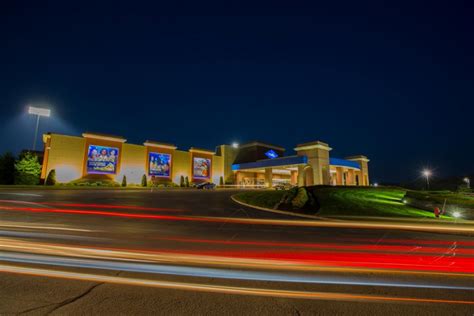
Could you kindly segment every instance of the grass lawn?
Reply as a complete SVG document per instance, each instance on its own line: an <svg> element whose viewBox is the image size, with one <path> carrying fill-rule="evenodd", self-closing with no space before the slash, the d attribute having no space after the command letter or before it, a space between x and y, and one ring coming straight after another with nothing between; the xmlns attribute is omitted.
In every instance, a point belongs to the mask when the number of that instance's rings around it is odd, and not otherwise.
<svg viewBox="0 0 474 316"><path fill-rule="evenodd" d="M276 191L276 190L267 191L269 190L264 190L260 191L251 191L239 193L233 196L238 200L244 203L257 206L264 207L272 209L281 199L286 191L280 190Z"/></svg>
<svg viewBox="0 0 474 316"><path fill-rule="evenodd" d="M429 201L440 204L444 204L445 199L448 204L454 204L462 206L468 208L474 209L474 195L470 194L453 192L449 191L408 191L406 196L420 200Z"/></svg>
<svg viewBox="0 0 474 316"><path fill-rule="evenodd" d="M407 190L399 188L380 188L366 187L354 188L342 187L338 188L332 187L314 187L314 192L321 205L318 215L323 216L363 216L386 217L427 218L434 218L434 214L430 212L418 209L405 205L402 200Z"/></svg>
<svg viewBox="0 0 474 316"><path fill-rule="evenodd" d="M313 187L308 189L313 190L320 205L320 210L315 214L325 217L350 216L381 217L422 218L434 218L434 213L418 209L405 205L402 200L407 190L399 188L383 187L376 188L370 187ZM242 202L262 207L273 208L276 203L280 201L286 191L251 191L237 194L235 197Z"/></svg>

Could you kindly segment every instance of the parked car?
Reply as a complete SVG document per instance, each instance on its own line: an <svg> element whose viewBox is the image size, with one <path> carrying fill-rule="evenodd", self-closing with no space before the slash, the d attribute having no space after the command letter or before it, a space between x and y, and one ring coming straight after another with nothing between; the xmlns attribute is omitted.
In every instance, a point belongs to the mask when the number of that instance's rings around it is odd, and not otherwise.
<svg viewBox="0 0 474 316"><path fill-rule="evenodd" d="M213 183L209 182L206 182L198 184L196 186L197 189L207 189L205 190L215 189L216 185Z"/></svg>

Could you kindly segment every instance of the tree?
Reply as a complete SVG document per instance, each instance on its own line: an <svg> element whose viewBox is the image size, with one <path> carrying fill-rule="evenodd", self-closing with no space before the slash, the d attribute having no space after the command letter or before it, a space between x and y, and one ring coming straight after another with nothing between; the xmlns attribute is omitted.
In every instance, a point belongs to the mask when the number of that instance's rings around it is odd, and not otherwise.
<svg viewBox="0 0 474 316"><path fill-rule="evenodd" d="M143 187L147 187L147 178L145 174L143 174L141 182L141 186Z"/></svg>
<svg viewBox="0 0 474 316"><path fill-rule="evenodd" d="M49 173L45 182L45 185L52 186L56 184L56 174L55 169L52 169Z"/></svg>
<svg viewBox="0 0 474 316"><path fill-rule="evenodd" d="M185 181L184 176L181 175L180 180L180 187L184 187L185 185Z"/></svg>
<svg viewBox="0 0 474 316"><path fill-rule="evenodd" d="M12 153L8 152L1 156L0 157L0 184L4 184L9 185L14 184L15 164L15 158Z"/></svg>
<svg viewBox="0 0 474 316"><path fill-rule="evenodd" d="M23 155L23 157L15 163L15 184L26 185L37 185L40 179L39 178L41 171L41 165L39 164L37 156L28 152Z"/></svg>
<svg viewBox="0 0 474 316"><path fill-rule="evenodd" d="M189 187L189 179L187 175L185 178L185 187Z"/></svg>
<svg viewBox="0 0 474 316"><path fill-rule="evenodd" d="M220 176L219 183L220 186L223 186L224 185L224 181L223 176Z"/></svg>
<svg viewBox="0 0 474 316"><path fill-rule="evenodd" d="M125 175L123 177L121 186L124 187L128 186L127 185L127 179Z"/></svg>

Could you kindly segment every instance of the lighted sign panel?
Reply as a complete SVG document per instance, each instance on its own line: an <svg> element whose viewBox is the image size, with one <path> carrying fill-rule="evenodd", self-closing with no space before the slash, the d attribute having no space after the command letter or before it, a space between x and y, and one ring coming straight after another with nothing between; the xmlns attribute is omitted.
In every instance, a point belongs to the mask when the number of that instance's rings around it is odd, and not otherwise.
<svg viewBox="0 0 474 316"><path fill-rule="evenodd" d="M271 159L277 158L279 155L273 150L271 149L266 152L265 153L266 156Z"/></svg>
<svg viewBox="0 0 474 316"><path fill-rule="evenodd" d="M148 172L150 176L165 177L170 177L171 169L171 154L163 153L150 152L149 155L148 164L149 162L149 168Z"/></svg>
<svg viewBox="0 0 474 316"><path fill-rule="evenodd" d="M210 178L211 166L211 159L206 158L194 157L193 160L193 177L197 179L208 179Z"/></svg>
<svg viewBox="0 0 474 316"><path fill-rule="evenodd" d="M88 151L87 162L87 174L116 174L117 170L118 157L119 153L119 149L118 148L102 146L93 145L89 145Z"/></svg>

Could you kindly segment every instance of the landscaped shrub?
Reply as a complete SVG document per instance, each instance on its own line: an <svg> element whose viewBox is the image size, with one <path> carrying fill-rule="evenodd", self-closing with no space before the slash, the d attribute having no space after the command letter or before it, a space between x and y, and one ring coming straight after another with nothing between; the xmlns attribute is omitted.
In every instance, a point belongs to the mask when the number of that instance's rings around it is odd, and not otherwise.
<svg viewBox="0 0 474 316"><path fill-rule="evenodd" d="M52 169L49 173L45 182L45 185L52 186L56 184L56 173L55 169Z"/></svg>
<svg viewBox="0 0 474 316"><path fill-rule="evenodd" d="M127 185L127 179L125 175L123 177L121 186L124 187L128 186Z"/></svg>
<svg viewBox="0 0 474 316"><path fill-rule="evenodd" d="M67 185L76 186L92 186L115 187L119 187L122 185L121 184L110 179L99 179L95 180L86 178L81 178L69 182Z"/></svg>
<svg viewBox="0 0 474 316"><path fill-rule="evenodd" d="M147 187L147 178L145 174L143 174L141 182L141 186L143 187Z"/></svg>
<svg viewBox="0 0 474 316"><path fill-rule="evenodd" d="M184 176L181 176L180 179L180 187L184 187L185 185L185 181Z"/></svg>
<svg viewBox="0 0 474 316"><path fill-rule="evenodd" d="M295 198L298 192L298 187L294 187L286 192L286 193L283 197L281 203L287 204L291 204L292 200Z"/></svg>
<svg viewBox="0 0 474 316"><path fill-rule="evenodd" d="M220 176L219 183L220 186L223 186L224 184L224 180L222 176Z"/></svg>
<svg viewBox="0 0 474 316"><path fill-rule="evenodd" d="M26 185L37 185L40 179L39 178L41 171L41 165L39 164L37 156L30 153L26 153L20 160L15 163L15 184Z"/></svg>
<svg viewBox="0 0 474 316"><path fill-rule="evenodd" d="M299 187L296 195L291 202L292 205L294 209L299 209L303 208L308 201L309 200L308 195L306 188L302 187Z"/></svg>
<svg viewBox="0 0 474 316"><path fill-rule="evenodd" d="M188 176L186 176L185 179L185 187L189 187L190 185Z"/></svg>
<svg viewBox="0 0 474 316"><path fill-rule="evenodd" d="M320 205L315 196L313 192L306 187L295 187L285 192L285 193L281 198L279 202L275 205L275 209L291 211L301 212L308 213L306 212L313 213L320 209Z"/></svg>
<svg viewBox="0 0 474 316"><path fill-rule="evenodd" d="M177 187L179 186L175 183L171 181L168 181L163 184L167 187Z"/></svg>

